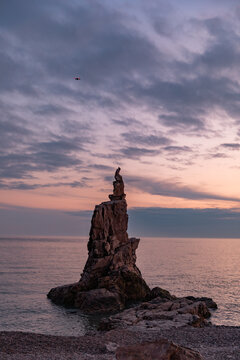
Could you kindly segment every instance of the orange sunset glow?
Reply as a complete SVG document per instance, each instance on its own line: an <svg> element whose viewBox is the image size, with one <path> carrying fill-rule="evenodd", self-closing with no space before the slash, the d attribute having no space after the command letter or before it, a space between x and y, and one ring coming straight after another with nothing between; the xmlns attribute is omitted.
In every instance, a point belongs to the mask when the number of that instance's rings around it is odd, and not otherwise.
<svg viewBox="0 0 240 360"><path fill-rule="evenodd" d="M39 210L50 210L56 214L69 214L61 224L64 234L71 214L83 214L94 209L95 204L106 201L112 190L112 182L115 169L120 166L124 177L129 209L133 218L137 215L137 209L166 209L171 220L171 209L192 209L194 214L199 210L223 211L222 221L237 215L240 202L239 185L239 153L240 149L239 108L238 96L240 89L237 37L238 6L221 4L217 7L206 5L189 4L184 1L180 13L178 6L162 6L160 13L154 11L156 4L150 6L147 13L140 7L128 4L127 11L123 4L119 7L112 5L106 8L103 4L90 11L89 16L94 19L98 10L103 14L96 26L86 25L85 30L76 17L65 12L59 17L43 20L51 27L51 31L43 30L38 21L33 27L31 32L27 32L19 18L2 24L3 35L4 61L0 100L2 105L2 115L0 126L1 146L0 169L0 207L5 219L11 211L21 214L20 218L27 222L28 212L32 210L33 214ZM0 230L5 234L17 234L17 225L4 220ZM75 30L70 37L67 29L70 22ZM38 40L40 27L44 42L39 45ZM44 232L48 234L48 224L44 224ZM73 215L71 222L81 220ZM228 233L229 237L237 235L236 229L234 234ZM27 232L38 232L31 228ZM85 36L79 36L82 30Z"/></svg>

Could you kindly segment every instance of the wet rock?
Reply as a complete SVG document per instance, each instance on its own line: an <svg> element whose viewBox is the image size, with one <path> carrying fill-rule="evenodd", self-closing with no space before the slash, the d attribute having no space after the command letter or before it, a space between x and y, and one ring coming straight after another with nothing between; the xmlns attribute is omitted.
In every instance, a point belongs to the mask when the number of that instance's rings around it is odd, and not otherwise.
<svg viewBox="0 0 240 360"><path fill-rule="evenodd" d="M104 288L98 289L94 289L87 291L83 291L78 282L74 284L66 285L51 289L48 296L53 302L59 305L63 305L69 307L79 308L86 313L91 314L91 313L112 312L118 310L122 310L123 306L120 298L118 293L110 291Z"/></svg>
<svg viewBox="0 0 240 360"><path fill-rule="evenodd" d="M58 287L50 290L48 297L54 302L61 305L77 307L86 312L100 312L117 311L123 308L128 304L132 302L142 301L150 298L150 290L136 265L136 252L140 239L128 237L127 230L128 224L127 205L125 197L123 180L118 167L115 174L115 180L113 183L113 194L109 195L110 201L104 202L96 206L92 217L91 226L88 244L88 258L79 282L77 283Z"/></svg>
<svg viewBox="0 0 240 360"><path fill-rule="evenodd" d="M99 289L95 289L87 291L78 292L75 298L74 307L79 308L86 313L100 313L121 310L123 307L119 294L115 292L111 292L104 288Z"/></svg>
<svg viewBox="0 0 240 360"><path fill-rule="evenodd" d="M161 339L161 340L153 342L147 342L145 343L119 347L116 352L116 359L119 360L168 360L172 359L177 360L204 360L199 353L195 351L188 348L177 345L172 342L165 339Z"/></svg>
<svg viewBox="0 0 240 360"><path fill-rule="evenodd" d="M123 311L117 315L113 315L108 318L101 321L99 326L99 330L123 329L127 328L136 331L145 331L150 328L156 330L178 328L187 326L202 327L211 324L208 320L211 315L208 308L204 302L195 301L185 298L176 298L171 301L162 301L161 297L159 302L153 301L159 299L157 298L149 302L145 302L135 307Z"/></svg>
<svg viewBox="0 0 240 360"><path fill-rule="evenodd" d="M187 300L188 299L195 301L198 301L205 302L205 304L206 304L208 308L213 309L217 309L218 307L216 303L217 302L214 302L212 298L204 297L199 297L187 296Z"/></svg>
<svg viewBox="0 0 240 360"><path fill-rule="evenodd" d="M81 287L80 287L79 283L72 283L74 284L70 284L61 286L54 288L51 289L47 295L52 301L58 305L63 305L69 307L74 307L75 297L76 299L76 294L81 291Z"/></svg>
<svg viewBox="0 0 240 360"><path fill-rule="evenodd" d="M159 298L172 300L170 299L176 299L176 297L175 296L170 294L170 292L166 290L159 287L154 287L151 291L150 295L150 299L153 299L158 297Z"/></svg>

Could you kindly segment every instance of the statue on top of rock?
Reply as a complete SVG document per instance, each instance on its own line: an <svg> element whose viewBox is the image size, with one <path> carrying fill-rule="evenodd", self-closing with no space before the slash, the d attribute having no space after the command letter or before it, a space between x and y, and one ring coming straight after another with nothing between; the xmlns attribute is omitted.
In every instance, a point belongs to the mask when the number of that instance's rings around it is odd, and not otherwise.
<svg viewBox="0 0 240 360"><path fill-rule="evenodd" d="M115 173L115 180L113 183L113 194L111 194L109 195L109 199L112 201L117 200L121 200L125 199L126 195L124 192L124 184L121 174L120 176L120 172L121 168L119 167L118 167Z"/></svg>
<svg viewBox="0 0 240 360"><path fill-rule="evenodd" d="M115 177L114 175L116 181L118 181L122 182L123 180L121 174L120 176L120 172L121 168L119 167L118 167L115 173Z"/></svg>

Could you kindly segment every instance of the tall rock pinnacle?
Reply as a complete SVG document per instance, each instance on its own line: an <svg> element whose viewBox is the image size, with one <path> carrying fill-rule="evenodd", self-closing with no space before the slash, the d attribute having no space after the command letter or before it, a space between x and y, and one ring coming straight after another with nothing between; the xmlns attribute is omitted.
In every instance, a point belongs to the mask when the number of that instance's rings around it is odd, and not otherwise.
<svg viewBox="0 0 240 360"><path fill-rule="evenodd" d="M58 287L50 290L48 297L54 302L61 305L77 307L88 313L114 311L122 309L129 303L146 299L150 293L150 289L142 278L140 270L136 267L136 256L135 252L138 246L140 239L132 238L128 238L127 229L128 224L127 205L125 197L123 180L118 167L115 173L115 180L113 183L113 194L109 195L110 201L104 202L96 206L92 217L91 226L88 244L88 258L79 282L77 283Z"/></svg>

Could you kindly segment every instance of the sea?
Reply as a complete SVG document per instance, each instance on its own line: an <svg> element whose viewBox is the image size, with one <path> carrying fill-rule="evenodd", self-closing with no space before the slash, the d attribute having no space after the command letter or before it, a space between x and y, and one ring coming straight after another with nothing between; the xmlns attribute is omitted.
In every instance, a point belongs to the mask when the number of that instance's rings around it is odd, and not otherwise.
<svg viewBox="0 0 240 360"><path fill-rule="evenodd" d="M87 238L77 237L43 237L13 238L1 237L0 242L0 331L21 331L46 334L72 336L82 335L91 330L96 329L99 320L98 316L88 316L75 309L67 309L53 304L46 296L49 290L53 287L78 281L87 258ZM213 313L212 323L217 325L240 326L240 239L161 238L142 238L137 251L137 265L140 269L144 278L151 288L157 286L168 290L176 296L205 296L213 298L218 303L218 309Z"/></svg>

